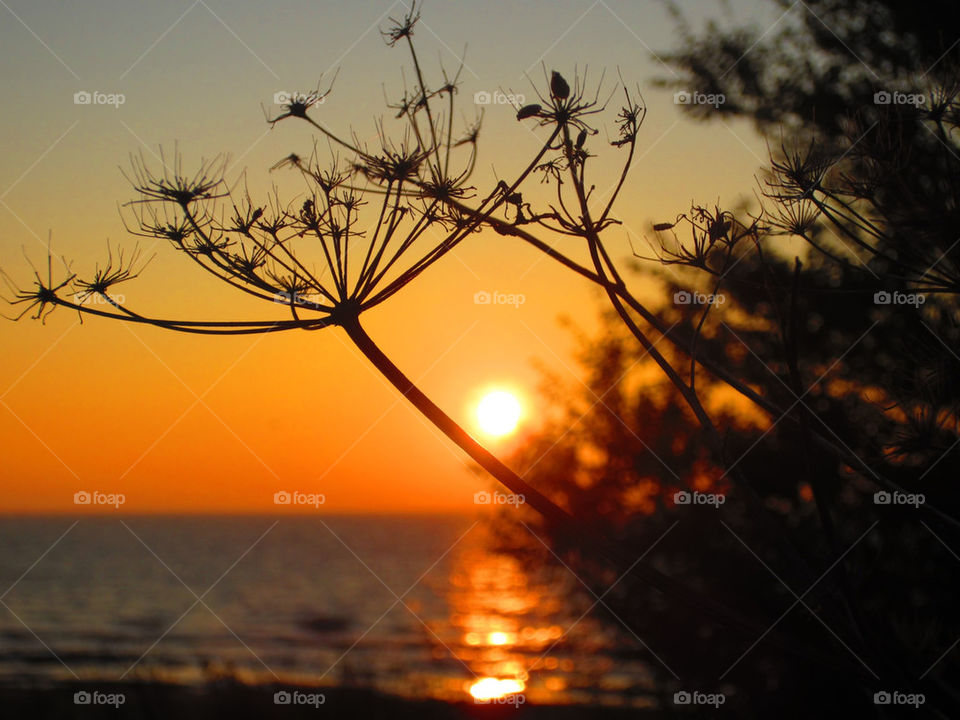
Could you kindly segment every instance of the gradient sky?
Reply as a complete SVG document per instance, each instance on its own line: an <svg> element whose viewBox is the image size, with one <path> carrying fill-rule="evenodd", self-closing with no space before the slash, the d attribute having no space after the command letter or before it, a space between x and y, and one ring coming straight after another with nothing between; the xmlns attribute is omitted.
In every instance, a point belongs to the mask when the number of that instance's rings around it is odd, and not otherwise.
<svg viewBox="0 0 960 720"><path fill-rule="evenodd" d="M61 308L45 324L0 322L0 512L73 512L75 491L123 492L126 511L273 511L272 494L281 489L324 493L326 512L464 510L488 481L471 473L462 453L400 399L337 329L239 338L206 338L77 317ZM119 169L134 152L153 162L158 147L178 145L188 169L201 158L229 152L256 199L276 185L286 198L303 191L295 177L268 169L291 151L310 152L310 128L288 121L269 131L263 113L278 90L308 90L340 68L334 92L314 113L322 122L369 136L384 108L384 88L395 98L408 56L384 45L377 30L407 10L402 2L233 1L35 3L28 0L0 1L0 84L6 112L0 118L0 268L25 284L31 272L21 248L39 265L49 231L56 251L85 271L105 256L106 239L129 245L117 207L133 196ZM460 104L467 121L475 117L474 92L499 88L533 96L525 73L542 80L541 62L572 77L575 65L641 85L649 110L638 148L640 157L618 207L626 228L610 231L609 246L622 258L651 222L670 219L696 201L730 203L751 193L766 147L747 124L694 124L681 116L668 91L652 87L653 78L670 74L651 54L677 39L660 2L432 2L425 4L416 39L427 67L453 69L467 45ZM528 405L526 429L536 426L538 361L575 381L571 336L556 321L564 314L589 327L601 303L587 283L515 240L482 233L468 240L390 302L363 316L368 332L434 400L473 431L472 408L488 386L512 387ZM116 288L137 311L199 319L276 318L279 311L221 287L168 246L156 245L157 256L141 279ZM537 139L507 106L487 106L476 180L480 187L521 167L537 148ZM778 18L768 2L732 2L734 16L766 27ZM122 107L74 105L73 94L82 90L124 94ZM479 290L525 294L520 307L475 305L472 296ZM700 19L717 11L713 3L688 1L678 5ZM614 133L612 107L600 126ZM612 185L617 166L600 163Z"/></svg>

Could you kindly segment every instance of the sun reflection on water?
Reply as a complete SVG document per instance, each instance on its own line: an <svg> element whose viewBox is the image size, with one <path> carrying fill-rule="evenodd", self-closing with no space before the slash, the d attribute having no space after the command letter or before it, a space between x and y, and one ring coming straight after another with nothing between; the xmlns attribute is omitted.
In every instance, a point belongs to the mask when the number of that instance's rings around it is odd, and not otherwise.
<svg viewBox="0 0 960 720"><path fill-rule="evenodd" d="M449 611L445 621L431 627L436 652L449 662L446 687L451 699L468 697L479 703L510 703L559 704L595 702L604 704L650 706L644 696L652 691L652 679L634 647L627 656L617 634L583 611L589 606L589 598L580 598L588 604L581 607L576 595L578 581L558 567L527 567L517 556L495 551L496 541L479 529L459 547L442 589Z"/></svg>
<svg viewBox="0 0 960 720"><path fill-rule="evenodd" d="M479 700L488 700L506 697L506 696L523 692L525 688L525 683L515 679L502 679L490 677L485 677L473 683L469 688L470 695Z"/></svg>
<svg viewBox="0 0 960 720"><path fill-rule="evenodd" d="M516 635L499 631L488 633L487 640L488 644L496 646L501 645L515 644Z"/></svg>
<svg viewBox="0 0 960 720"><path fill-rule="evenodd" d="M564 631L555 621L563 609L555 589L531 578L516 558L478 548L465 551L452 578L449 599L452 609L451 624L462 648L461 659L476 676L465 684L465 688L476 701L497 699L520 693L534 694L544 700L556 701L555 694L566 687L567 681L550 675L574 670L570 657L557 657L562 650ZM529 680L533 670L539 675L536 687Z"/></svg>

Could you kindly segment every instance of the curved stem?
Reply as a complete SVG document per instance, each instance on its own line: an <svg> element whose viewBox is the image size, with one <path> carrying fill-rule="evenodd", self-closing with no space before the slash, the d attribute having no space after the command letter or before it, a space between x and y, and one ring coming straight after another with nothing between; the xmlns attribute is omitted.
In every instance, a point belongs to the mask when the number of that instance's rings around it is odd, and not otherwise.
<svg viewBox="0 0 960 720"><path fill-rule="evenodd" d="M110 305L120 310L123 314L92 308L57 297L49 303L75 310L80 313L116 320L145 324L186 333L228 335L235 334L251 334L283 331L292 329L315 330L337 324L329 315L321 318L267 321L195 321L152 318L138 314L111 300Z"/></svg>
<svg viewBox="0 0 960 720"><path fill-rule="evenodd" d="M524 480L489 451L430 399L385 355L364 330L357 319L342 320L342 325L350 338L367 359L387 378L396 389L449 438L453 441L475 461L513 492L522 495L527 503L548 520L560 526L569 526L575 519Z"/></svg>

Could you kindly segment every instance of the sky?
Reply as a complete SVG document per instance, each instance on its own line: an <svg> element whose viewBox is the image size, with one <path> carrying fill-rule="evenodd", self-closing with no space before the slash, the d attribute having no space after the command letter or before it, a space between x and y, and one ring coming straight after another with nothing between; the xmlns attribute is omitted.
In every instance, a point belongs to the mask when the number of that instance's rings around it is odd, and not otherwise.
<svg viewBox="0 0 960 720"><path fill-rule="evenodd" d="M44 322L0 322L0 513L110 511L73 503L77 491L122 495L124 512L277 512L273 494L281 491L323 494L322 512L424 512L474 509L474 494L491 486L457 449L398 395L337 329L234 338L200 337L105 321L59 309ZM310 153L313 135L304 123L267 124L275 92L324 89L336 75L332 95L312 112L325 124L369 138L379 117L395 128L383 96L396 97L410 62L401 48L386 48L378 31L408 9L404 2L217 1L40 3L0 1L0 87L6 111L0 118L0 268L23 285L44 260L48 234L56 252L87 272L105 257L107 241L133 247L118 208L134 195L121 170L137 152L156 167L159 147L180 152L186 169L215 154L228 154L233 177L244 171L251 195L262 198L275 187L285 198L303 192L295 176L269 169L289 152ZM626 259L652 223L671 219L696 201L729 204L751 195L767 148L747 123L692 123L654 79L672 74L655 56L679 39L661 2L434 2L425 3L415 38L430 77L464 63L459 101L465 123L477 117L476 93L502 91L533 98L530 79L543 83L543 69L616 76L641 89L648 109L634 169L617 207L623 224L607 237L615 257ZM577 383L574 340L559 318L592 328L602 300L589 284L517 240L483 232L475 235L391 300L362 317L369 334L434 401L475 433L474 407L489 388L507 388L520 398L525 410L518 433L501 440L482 438L503 455L538 425L540 364ZM141 279L117 288L137 311L198 319L278 318L278 310L221 287L169 246L145 243L145 255L156 255ZM515 120L512 106L487 104L475 183L483 189L522 167L537 150L537 134ZM751 18L762 30L779 18L769 2L730 2L735 19ZM720 12L721 3L678 2L697 23ZM524 296L522 304L479 305L473 297L481 291ZM123 104L75 104L76 92L123 96ZM597 161L599 175L617 181L616 151L610 148ZM614 107L600 119L601 133L614 133Z"/></svg>

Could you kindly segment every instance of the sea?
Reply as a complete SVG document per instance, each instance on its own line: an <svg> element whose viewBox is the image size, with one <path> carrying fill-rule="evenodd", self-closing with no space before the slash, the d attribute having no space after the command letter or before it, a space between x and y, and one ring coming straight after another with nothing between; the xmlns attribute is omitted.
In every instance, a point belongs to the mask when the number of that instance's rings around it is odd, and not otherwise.
<svg viewBox="0 0 960 720"><path fill-rule="evenodd" d="M406 697L447 699L496 698L521 693L527 702L648 706L653 696L652 678L635 641L587 612L593 600L573 573L559 565L531 571L513 555L498 551L488 520L462 515L350 516L182 516L0 516L0 683L30 686L54 685L64 681L148 680L197 685L227 676L249 683L281 683L305 686L363 686Z"/></svg>

